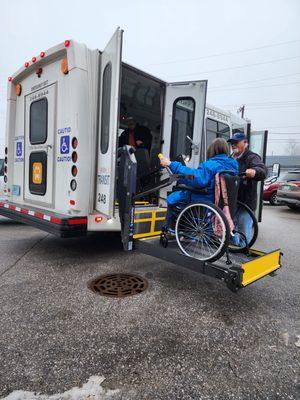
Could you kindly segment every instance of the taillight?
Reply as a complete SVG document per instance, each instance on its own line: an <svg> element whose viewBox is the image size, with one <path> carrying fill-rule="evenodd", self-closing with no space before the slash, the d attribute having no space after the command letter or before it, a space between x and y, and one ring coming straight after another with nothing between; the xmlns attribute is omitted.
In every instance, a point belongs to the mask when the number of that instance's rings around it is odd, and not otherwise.
<svg viewBox="0 0 300 400"><path fill-rule="evenodd" d="M40 54L40 56L42 59L45 55L45 52L42 51Z"/></svg>
<svg viewBox="0 0 300 400"><path fill-rule="evenodd" d="M75 136L72 140L72 146L75 150L76 149L78 145L78 141L76 137Z"/></svg>
<svg viewBox="0 0 300 400"><path fill-rule="evenodd" d="M75 205L75 200L70 200L70 205Z"/></svg>
<svg viewBox="0 0 300 400"><path fill-rule="evenodd" d="M37 57L32 57L32 62L35 63L37 59L35 58Z"/></svg>
<svg viewBox="0 0 300 400"><path fill-rule="evenodd" d="M73 164L71 171L73 176L76 177L78 172L78 170L76 166L74 165Z"/></svg>
<svg viewBox="0 0 300 400"><path fill-rule="evenodd" d="M103 219L102 216L96 216L95 218L95 222L98 223L102 222Z"/></svg>
<svg viewBox="0 0 300 400"><path fill-rule="evenodd" d="M72 160L75 164L77 162L78 158L77 152L75 151L73 151L72 156Z"/></svg>
<svg viewBox="0 0 300 400"><path fill-rule="evenodd" d="M11 82L12 81L12 77L10 77L12 76L8 77L8 81Z"/></svg>
<svg viewBox="0 0 300 400"><path fill-rule="evenodd" d="M65 47L69 47L71 43L71 41L69 40L65 40L64 43Z"/></svg>
<svg viewBox="0 0 300 400"><path fill-rule="evenodd" d="M28 68L29 66L29 62L25 62L24 66L26 67L24 68Z"/></svg>

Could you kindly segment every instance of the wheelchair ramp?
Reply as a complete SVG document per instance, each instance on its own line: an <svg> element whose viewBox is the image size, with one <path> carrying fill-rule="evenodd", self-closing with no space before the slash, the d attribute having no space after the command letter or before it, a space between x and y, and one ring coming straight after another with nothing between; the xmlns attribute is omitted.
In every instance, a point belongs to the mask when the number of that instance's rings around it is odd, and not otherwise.
<svg viewBox="0 0 300 400"><path fill-rule="evenodd" d="M266 253L251 249L248 255L235 253L230 255L231 265L226 264L226 255L212 263L202 261L185 255L181 253L177 245L176 241L170 242L166 249L161 246L159 237L152 237L135 240L135 249L143 253L154 257L183 267L194 272L201 273L224 281L230 290L236 292L240 289L260 279L273 273L281 267L280 259L281 255L280 249L269 253Z"/></svg>

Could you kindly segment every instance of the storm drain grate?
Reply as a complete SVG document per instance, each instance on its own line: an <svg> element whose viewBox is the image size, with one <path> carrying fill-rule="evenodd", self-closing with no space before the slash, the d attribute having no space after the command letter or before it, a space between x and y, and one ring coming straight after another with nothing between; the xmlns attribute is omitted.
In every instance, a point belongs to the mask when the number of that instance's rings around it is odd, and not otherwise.
<svg viewBox="0 0 300 400"><path fill-rule="evenodd" d="M111 297L118 297L118 298L130 296L141 293L147 289L148 285L147 280L141 277L136 275L126 274L106 274L94 279L88 283L88 287L94 292L99 294L99 295Z"/></svg>

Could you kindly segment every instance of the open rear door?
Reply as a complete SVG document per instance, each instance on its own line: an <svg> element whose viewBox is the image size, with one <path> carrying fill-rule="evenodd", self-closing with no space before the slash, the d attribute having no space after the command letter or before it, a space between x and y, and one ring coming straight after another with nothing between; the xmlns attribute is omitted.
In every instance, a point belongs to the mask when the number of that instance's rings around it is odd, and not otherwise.
<svg viewBox="0 0 300 400"><path fill-rule="evenodd" d="M205 111L207 85L207 81L189 81L187 82L168 83L166 89L163 135L164 140L163 149L163 154L173 160L179 155L184 155L189 166L197 168L200 160L200 151ZM194 145L190 142L193 141Z"/></svg>
<svg viewBox="0 0 300 400"><path fill-rule="evenodd" d="M250 131L249 136L249 149L259 155L265 164L266 158L267 143L268 135L268 131ZM263 195L263 182L259 182L257 189L257 208L255 212L256 217L259 223L261 221L262 217Z"/></svg>
<svg viewBox="0 0 300 400"><path fill-rule="evenodd" d="M197 168L201 159L201 142L203 137L203 132L207 86L207 81L190 81L186 82L168 83L166 89L164 112L163 137L163 144L162 151L164 155L174 161L179 155L183 155L185 159L185 163L190 167ZM170 187L161 190L160 195L163 199L166 197Z"/></svg>
<svg viewBox="0 0 300 400"><path fill-rule="evenodd" d="M116 168L117 146L119 111L121 64L122 40L123 32L119 27L100 56L100 69L99 78L100 92L98 136L97 167L96 199L95 204L95 209L102 214L110 218L114 216L116 173Z"/></svg>

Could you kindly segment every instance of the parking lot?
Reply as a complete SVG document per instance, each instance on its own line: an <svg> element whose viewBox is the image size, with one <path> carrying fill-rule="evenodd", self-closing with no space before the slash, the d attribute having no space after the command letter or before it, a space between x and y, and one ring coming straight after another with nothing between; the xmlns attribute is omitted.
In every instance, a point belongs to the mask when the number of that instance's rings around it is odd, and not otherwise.
<svg viewBox="0 0 300 400"><path fill-rule="evenodd" d="M113 235L93 235L80 239L60 239L30 227L2 219L0 223L0 302L1 306L0 341L0 397L5 397L17 390L53 395L64 392L89 382L84 398L98 399L297 399L300 394L299 366L300 336L299 311L300 297L299 274L300 242L300 214L285 207L265 206L256 248L266 250L281 248L284 254L283 267L275 277L267 277L235 294L231 293L222 282L187 271L177 266L137 253L131 254L123 252L118 238ZM148 289L141 294L123 299L111 299L97 295L87 288L87 281L99 275L112 272L129 272L145 277L149 283ZM16 399L47 399L37 395L18 392L8 397ZM98 388L98 394L93 397L94 383ZM58 394L50 399L68 398Z"/></svg>

